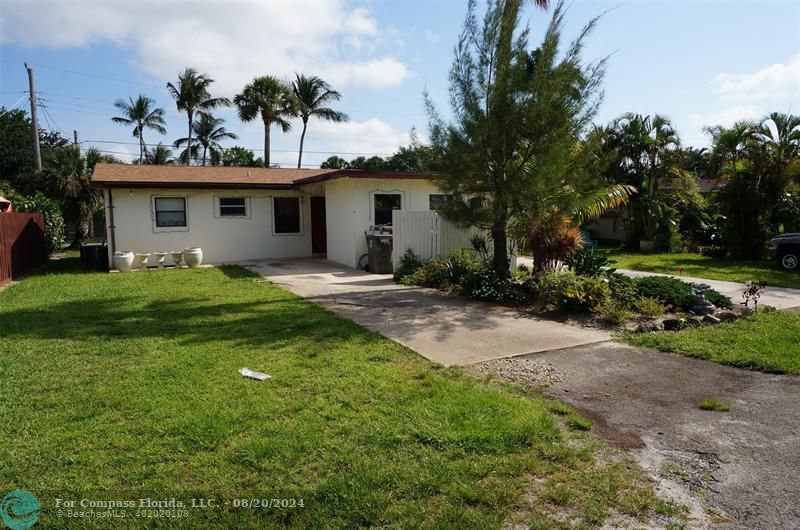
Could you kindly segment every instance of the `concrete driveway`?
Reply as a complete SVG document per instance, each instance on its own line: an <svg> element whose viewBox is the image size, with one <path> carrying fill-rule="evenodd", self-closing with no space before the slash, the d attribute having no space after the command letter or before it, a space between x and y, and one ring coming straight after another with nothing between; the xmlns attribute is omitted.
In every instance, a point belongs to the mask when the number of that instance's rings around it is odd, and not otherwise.
<svg viewBox="0 0 800 530"><path fill-rule="evenodd" d="M672 354L607 342L511 359L515 362L525 359L552 367L561 378L544 392L574 406L594 420L594 432L611 442L628 449L670 494L681 489L677 497L700 509L688 528L714 527L744 529L800 528L800 409L797 402L800 395L800 377L754 372ZM729 412L704 411L698 408L697 403L704 398L717 398L732 405Z"/></svg>
<svg viewBox="0 0 800 530"><path fill-rule="evenodd" d="M561 323L529 316L516 311L440 293L435 290L398 285L387 275L376 275L336 265L321 259L294 259L290 260L261 260L241 263L270 281L319 304L368 328L409 347L432 361L446 365L464 365L492 359L590 344L610 340L609 332Z"/></svg>

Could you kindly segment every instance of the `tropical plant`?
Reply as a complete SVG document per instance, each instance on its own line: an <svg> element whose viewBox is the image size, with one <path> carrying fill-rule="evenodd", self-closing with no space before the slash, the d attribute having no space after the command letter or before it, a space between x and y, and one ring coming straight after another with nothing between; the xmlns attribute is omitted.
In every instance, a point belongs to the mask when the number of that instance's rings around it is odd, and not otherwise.
<svg viewBox="0 0 800 530"><path fill-rule="evenodd" d="M234 103L238 110L238 115L242 121L248 122L260 117L264 127L264 167L270 167L270 130L273 124L279 126L284 133L292 129L289 119L297 115L296 103L291 90L285 83L272 76L261 76L246 85L241 93L235 96Z"/></svg>
<svg viewBox="0 0 800 530"><path fill-rule="evenodd" d="M571 219L563 213L558 211L545 213L530 213L515 217L510 226L510 236L525 250L532 256L534 268L538 271L558 269L562 261L571 257L583 244L580 230L576 227Z"/></svg>
<svg viewBox="0 0 800 530"><path fill-rule="evenodd" d="M597 249L596 247L588 246L584 246L578 250L565 261L571 271L580 276L596 276L601 274L607 270L609 266L609 260L606 253ZM616 269L609 269L612 272Z"/></svg>
<svg viewBox="0 0 800 530"><path fill-rule="evenodd" d="M146 153L146 144L144 138L144 128L155 130L161 134L166 133L163 109L155 106L155 100L140 93L135 101L130 96L127 102L121 98L115 101L114 106L121 111L122 116L111 118L114 123L125 125L134 125L133 136L139 140L139 164L143 164Z"/></svg>
<svg viewBox="0 0 800 530"><path fill-rule="evenodd" d="M443 214L462 225L475 226L489 231L493 245L492 265L496 274L505 278L509 273L509 249L508 226L513 217L524 212L524 201L531 198L536 182L530 177L552 172L569 180L567 164L582 132L595 113L600 95L599 90L604 71L604 61L586 63L581 56L584 40L596 23L596 18L590 21L566 50L560 47L565 10L563 1L557 4L541 44L534 50L528 48L528 31L520 27L521 0L490 3L482 21L478 20L475 1L470 2L450 73L450 93L454 122L446 122L439 114L430 98L426 94L426 105L430 119L433 158L437 184L449 196ZM536 171L525 169L535 164Z"/></svg>
<svg viewBox="0 0 800 530"><path fill-rule="evenodd" d="M238 136L228 131L222 125L225 120L213 117L210 113L201 113L198 118L193 124L194 139L182 138L175 141L174 147L179 148L184 145L187 147L180 153L180 160L187 163L190 158L200 159L202 166L205 166L209 156L215 165L219 159L222 148L220 142L226 139L237 139ZM202 156L199 154L202 146Z"/></svg>
<svg viewBox="0 0 800 530"><path fill-rule="evenodd" d="M326 106L341 99L341 94L333 89L328 83L316 76L308 76L297 74L292 84L292 89L297 105L297 115L302 119L303 125L300 142L297 167L301 169L304 141L309 119L313 116L323 120L340 123L348 121L348 115Z"/></svg>
<svg viewBox="0 0 800 530"><path fill-rule="evenodd" d="M31 196L15 196L13 200L15 209L20 212L37 212L42 214L45 228L44 231L48 254L55 252L60 251L63 246L65 235L65 225L61 207L57 201L46 196L42 192L38 191Z"/></svg>
<svg viewBox="0 0 800 530"><path fill-rule="evenodd" d="M338 156L334 155L323 161L320 167L323 169L348 169L350 166L348 162L344 159Z"/></svg>
<svg viewBox="0 0 800 530"><path fill-rule="evenodd" d="M154 148L146 151L145 156L145 163L152 165L170 165L174 164L173 151L159 142Z"/></svg>
<svg viewBox="0 0 800 530"><path fill-rule="evenodd" d="M215 98L210 96L209 89L214 80L204 74L200 74L193 68L186 68L183 73L179 74L177 83L168 82L166 88L175 100L178 111L186 111L188 126L187 146L191 148L193 144L192 136L196 113L202 115L214 109L230 105L230 101L226 98ZM189 164L189 157L185 162Z"/></svg>
<svg viewBox="0 0 800 530"><path fill-rule="evenodd" d="M223 151L219 162L224 166L235 166L254 167L263 166L263 160L259 157L258 159L252 150L237 145Z"/></svg>

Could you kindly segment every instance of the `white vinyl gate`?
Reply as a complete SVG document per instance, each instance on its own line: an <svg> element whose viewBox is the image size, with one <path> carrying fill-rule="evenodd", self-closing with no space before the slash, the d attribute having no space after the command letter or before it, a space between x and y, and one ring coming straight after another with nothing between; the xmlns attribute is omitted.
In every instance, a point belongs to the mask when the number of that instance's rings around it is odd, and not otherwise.
<svg viewBox="0 0 800 530"><path fill-rule="evenodd" d="M464 248L471 248L470 238L475 234L482 234L481 230L476 228L461 228L448 221L434 211L421 211L395 210L392 217L393 241L392 261L394 270L398 268L401 258L407 249L411 249L417 256L423 259L439 258L447 255L454 250Z"/></svg>

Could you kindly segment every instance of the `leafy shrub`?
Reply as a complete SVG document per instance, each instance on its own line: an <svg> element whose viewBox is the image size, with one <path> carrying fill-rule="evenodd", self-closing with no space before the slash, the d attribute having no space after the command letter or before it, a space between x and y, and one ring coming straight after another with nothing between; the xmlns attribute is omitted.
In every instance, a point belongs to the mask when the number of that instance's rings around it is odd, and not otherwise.
<svg viewBox="0 0 800 530"><path fill-rule="evenodd" d="M558 261L567 259L576 251L582 247L583 242L580 230L576 227L571 217L561 212L552 212L541 214L531 212L515 219L511 225L509 233L513 240L518 243L519 247L529 252L533 259L533 265L537 271L543 271L552 267Z"/></svg>
<svg viewBox="0 0 800 530"><path fill-rule="evenodd" d="M635 308L638 313L645 316L654 317L663 315L666 311L667 308L658 300L654 298L642 297L636 301Z"/></svg>
<svg viewBox="0 0 800 530"><path fill-rule="evenodd" d="M408 248L404 253L400 260L400 265L394 275L395 280L400 281L404 278L413 274L424 265L424 261L414 253L412 249Z"/></svg>
<svg viewBox="0 0 800 530"><path fill-rule="evenodd" d="M595 308L595 310L602 320L611 324L619 325L629 321L634 316L632 311L623 305L610 298L609 298Z"/></svg>
<svg viewBox="0 0 800 530"><path fill-rule="evenodd" d="M682 238L677 224L671 219L663 219L658 225L655 236L655 244L656 250L664 252L680 252L682 248Z"/></svg>
<svg viewBox="0 0 800 530"><path fill-rule="evenodd" d="M566 262L570 269L576 274L580 276L596 276L602 273L604 269L608 267L609 263L608 257L602 251L598 251L595 247L585 246L574 253Z"/></svg>
<svg viewBox="0 0 800 530"><path fill-rule="evenodd" d="M715 290L711 289L703 293L706 299L717 307L729 309L733 307L733 304L731 298Z"/></svg>
<svg viewBox="0 0 800 530"><path fill-rule="evenodd" d="M417 267L412 273L401 277L401 283L433 288L443 288L459 292L468 291L463 285L469 275L481 267L481 263L468 250L455 250L446 258L423 262L411 253L407 261L408 268ZM401 270L404 264L401 259ZM403 259L409 254L407 252ZM417 266L417 262L422 264Z"/></svg>
<svg viewBox="0 0 800 530"><path fill-rule="evenodd" d="M469 296L476 299L491 302L507 304L519 304L524 302L527 298L525 291L521 285L511 279L499 277L491 266L481 266L481 267L468 273L464 279L462 285L463 292Z"/></svg>
<svg viewBox="0 0 800 530"><path fill-rule="evenodd" d="M674 308L688 310L692 305L694 301L694 293L690 284L673 277L659 276L647 276L638 278L635 281L638 295L642 297L653 298Z"/></svg>
<svg viewBox="0 0 800 530"><path fill-rule="evenodd" d="M439 260L431 260L424 262L422 266L415 270L412 274L407 276L402 279L402 283L409 285L413 285L432 288L442 288L449 278L449 274L445 260L437 259Z"/></svg>
<svg viewBox="0 0 800 530"><path fill-rule="evenodd" d="M48 254L62 250L65 238L65 227L64 220L61 208L57 201L49 198L40 192L36 192L33 196L16 196L14 199L14 210L22 212L37 212L43 214L44 228Z"/></svg>
<svg viewBox="0 0 800 530"><path fill-rule="evenodd" d="M618 303L629 309L634 308L640 297L637 290L636 284L634 279L619 273L607 273L608 283L612 298Z"/></svg>
<svg viewBox="0 0 800 530"><path fill-rule="evenodd" d="M609 297L610 291L608 283L601 278L595 277L578 276L573 272L553 272L540 275L537 280L538 294L547 306L568 311L592 311L597 307L605 302Z"/></svg>

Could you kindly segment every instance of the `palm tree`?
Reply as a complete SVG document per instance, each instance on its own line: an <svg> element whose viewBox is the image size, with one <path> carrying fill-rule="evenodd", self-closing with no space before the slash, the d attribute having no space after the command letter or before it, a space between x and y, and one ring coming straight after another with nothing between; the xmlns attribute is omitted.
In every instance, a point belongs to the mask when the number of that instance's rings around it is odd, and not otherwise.
<svg viewBox="0 0 800 530"><path fill-rule="evenodd" d="M346 114L334 110L325 106L330 103L341 99L341 94L337 91L333 90L329 84L317 76L308 76L296 74L296 79L292 84L292 88L298 107L298 115L302 118L303 128L301 135L297 168L301 168L304 141L308 121L311 116L316 116L324 120L339 123L350 120Z"/></svg>
<svg viewBox="0 0 800 530"><path fill-rule="evenodd" d="M222 148L219 142L226 139L237 139L238 136L228 131L222 125L225 120L216 118L207 113L201 113L198 118L193 124L193 131L195 134L195 138L181 138L175 141L174 147L178 148L182 145L187 145L187 148L181 153L180 158L182 161L198 157L200 145L203 149L201 166L205 166L209 156L214 160L219 160L218 155Z"/></svg>
<svg viewBox="0 0 800 530"><path fill-rule="evenodd" d="M244 87L242 92L234 97L234 103L237 107L240 119L245 122L251 121L260 116L264 126L264 167L270 167L270 129L273 124L277 125L286 133L292 128L288 119L297 115L296 105L290 88L280 80L272 76L262 76L256 78Z"/></svg>
<svg viewBox="0 0 800 530"><path fill-rule="evenodd" d="M211 98L208 88L215 81L204 74L200 74L193 68L186 68L184 72L179 74L177 84L167 83L166 87L175 100L177 109L186 112L188 120L188 146L192 145L192 136L195 113L203 114L215 108L230 105L230 100L226 98ZM187 165L189 161L187 157L186 161Z"/></svg>
<svg viewBox="0 0 800 530"><path fill-rule="evenodd" d="M169 148L160 143L158 143L153 149L146 152L145 159L147 164L154 165L170 165L174 164L173 153Z"/></svg>
<svg viewBox="0 0 800 530"><path fill-rule="evenodd" d="M146 149L143 134L145 128L153 129L162 134L166 133L163 108L155 107L155 101L148 97L140 93L135 101L131 97L127 102L122 99L118 99L113 105L122 112L124 116L118 117L113 117L112 121L119 124L128 125L134 125L133 136L139 139L140 155L139 160L139 164L143 164Z"/></svg>

